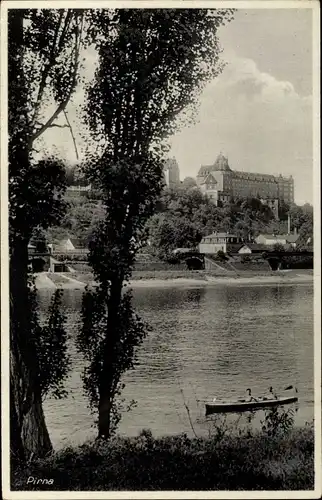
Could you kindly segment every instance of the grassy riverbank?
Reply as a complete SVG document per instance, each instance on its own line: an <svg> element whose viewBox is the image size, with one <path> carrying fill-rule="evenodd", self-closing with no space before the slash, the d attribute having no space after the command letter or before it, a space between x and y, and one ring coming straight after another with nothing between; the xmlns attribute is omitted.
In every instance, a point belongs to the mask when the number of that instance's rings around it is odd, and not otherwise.
<svg viewBox="0 0 322 500"><path fill-rule="evenodd" d="M282 490L310 490L314 488L314 439L313 428L309 426L292 430L287 435L271 437L261 432L248 436L227 436L218 441L218 437L189 439L184 435L154 439L149 431L142 431L139 437L131 438L118 437L107 443L96 442L85 444L77 448L69 448L53 454L45 460L36 461L23 468L14 468L12 475L12 490L75 490L79 491L94 490L110 491L115 490ZM29 476L37 479L44 478L53 479L53 484L49 486L26 484Z"/></svg>

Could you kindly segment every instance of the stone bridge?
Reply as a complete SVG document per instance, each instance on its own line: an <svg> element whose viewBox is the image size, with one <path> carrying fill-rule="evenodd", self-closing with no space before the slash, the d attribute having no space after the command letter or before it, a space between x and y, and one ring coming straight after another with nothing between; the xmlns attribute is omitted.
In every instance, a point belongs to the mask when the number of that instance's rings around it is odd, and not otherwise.
<svg viewBox="0 0 322 500"><path fill-rule="evenodd" d="M281 252L273 252L267 252L264 256L273 271L274 270L292 268L304 268L313 269L313 252L309 251L303 251ZM292 257L302 257L302 262L300 263L296 262L296 260L292 262Z"/></svg>
<svg viewBox="0 0 322 500"><path fill-rule="evenodd" d="M79 261L83 260L86 261L87 259L88 250L84 249L79 250L50 252L30 252L28 256L30 266L32 267L33 272L39 272L51 270L55 270L53 264L59 264L63 265L65 264L69 264L75 260Z"/></svg>
<svg viewBox="0 0 322 500"><path fill-rule="evenodd" d="M192 252L183 252L179 254L175 255L181 262L184 261L189 269L192 270L199 270L204 269L205 262L204 255L204 254L194 251L190 251Z"/></svg>

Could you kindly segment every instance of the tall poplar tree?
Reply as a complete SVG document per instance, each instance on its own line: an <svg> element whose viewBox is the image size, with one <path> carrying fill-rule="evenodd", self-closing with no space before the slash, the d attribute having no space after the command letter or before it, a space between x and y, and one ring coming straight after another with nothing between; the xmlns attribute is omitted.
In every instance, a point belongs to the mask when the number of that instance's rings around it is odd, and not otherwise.
<svg viewBox="0 0 322 500"><path fill-rule="evenodd" d="M123 287L129 280L136 253L143 241L144 224L153 211L163 184L163 169L166 150L166 139L185 121L183 113L189 106L192 110L206 82L218 75L222 69L217 32L219 27L232 18L232 10L184 9L119 9L95 11L91 27L96 33L95 43L99 59L94 79L88 90L87 119L90 133L103 152L90 155L87 160L87 174L90 180L100 191L106 214L92 237L89 258L98 286L94 291L88 291L83 298L83 327L78 338L78 345L88 361L83 377L85 390L88 394L93 411L98 414L98 437L109 438L119 420L118 401L123 388L122 375L133 366L136 348L146 333L146 327L133 311L131 292L124 292Z"/></svg>

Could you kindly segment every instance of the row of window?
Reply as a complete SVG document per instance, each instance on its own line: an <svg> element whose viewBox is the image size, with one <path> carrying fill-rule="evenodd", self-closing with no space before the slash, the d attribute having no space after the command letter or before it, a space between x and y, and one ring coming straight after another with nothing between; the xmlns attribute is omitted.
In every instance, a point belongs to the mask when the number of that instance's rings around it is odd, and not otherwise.
<svg viewBox="0 0 322 500"><path fill-rule="evenodd" d="M261 179L232 179L231 182L234 183L251 183L249 182L257 183L259 182L268 185L277 185L277 183L273 181Z"/></svg>
<svg viewBox="0 0 322 500"><path fill-rule="evenodd" d="M205 238L203 242L208 244L211 243L215 244L222 243L236 243L241 239L239 238L235 238L231 237L229 238Z"/></svg>

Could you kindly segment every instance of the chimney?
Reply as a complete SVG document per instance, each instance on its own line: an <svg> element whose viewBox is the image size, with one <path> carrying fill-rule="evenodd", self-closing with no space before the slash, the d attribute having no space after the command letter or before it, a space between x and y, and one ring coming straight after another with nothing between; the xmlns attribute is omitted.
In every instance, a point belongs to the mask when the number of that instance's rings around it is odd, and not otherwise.
<svg viewBox="0 0 322 500"><path fill-rule="evenodd" d="M291 221L290 214L288 214L288 234L292 233L291 232Z"/></svg>

